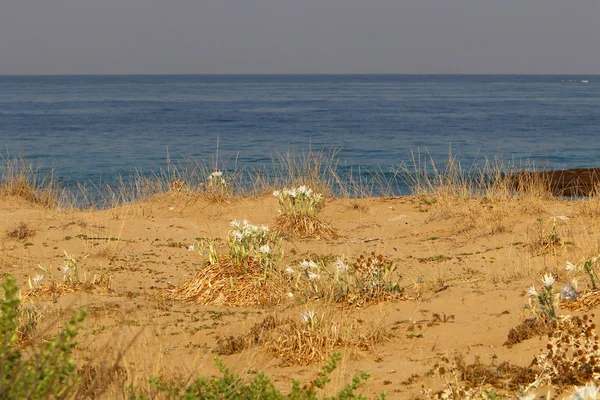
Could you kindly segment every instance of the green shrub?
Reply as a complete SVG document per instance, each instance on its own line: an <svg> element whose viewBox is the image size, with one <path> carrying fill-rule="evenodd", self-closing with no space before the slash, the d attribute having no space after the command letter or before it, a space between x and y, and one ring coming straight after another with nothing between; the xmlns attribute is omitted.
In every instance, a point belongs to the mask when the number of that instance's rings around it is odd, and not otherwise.
<svg viewBox="0 0 600 400"><path fill-rule="evenodd" d="M220 399L243 400L257 399L272 400L314 400L318 399L329 400L367 400L366 396L354 392L363 386L369 375L364 373L354 377L351 382L333 397L319 396L318 390L323 389L330 380L330 375L335 369L341 358L339 353L335 352L314 380L302 387L297 381L293 381L291 390L289 394L282 394L263 373L259 373L252 381L246 383L237 375L231 372L225 367L220 359L216 358L217 364L223 376L218 377L200 377L187 386L180 383L169 383L154 377L148 379L149 385L149 391L144 391L130 387L130 400L144 400L156 398L180 399L191 400L199 399L214 400ZM377 398L384 399L386 395L380 394Z"/></svg>
<svg viewBox="0 0 600 400"><path fill-rule="evenodd" d="M8 276L1 286L2 296L0 303L0 399L62 399L70 397L79 381L72 355L72 350L76 344L74 340L85 315L84 309L75 312L57 336L45 343L43 348L28 358L24 358L18 345L19 333L20 306L19 291L12 276Z"/></svg>

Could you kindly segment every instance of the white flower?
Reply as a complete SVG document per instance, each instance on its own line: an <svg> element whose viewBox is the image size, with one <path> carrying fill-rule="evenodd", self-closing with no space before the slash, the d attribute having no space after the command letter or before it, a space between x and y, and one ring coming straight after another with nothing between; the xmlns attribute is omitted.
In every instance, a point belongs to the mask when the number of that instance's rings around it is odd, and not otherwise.
<svg viewBox="0 0 600 400"><path fill-rule="evenodd" d="M280 191L276 190L273 192L273 196L275 197L279 197L280 195Z"/></svg>
<svg viewBox="0 0 600 400"><path fill-rule="evenodd" d="M301 315L301 319L304 323L308 323L312 321L316 316L316 315L315 311L309 310L311 311L307 311Z"/></svg>
<svg viewBox="0 0 600 400"><path fill-rule="evenodd" d="M529 296L536 297L538 296L538 292L536 290L534 285L532 284L527 292Z"/></svg>
<svg viewBox="0 0 600 400"><path fill-rule="evenodd" d="M303 260L303 261L299 263L301 269L305 270L309 268L318 268L318 265L314 262L312 260L306 261L308 260Z"/></svg>
<svg viewBox="0 0 600 400"><path fill-rule="evenodd" d="M541 281L544 285L546 288L550 287L555 283L556 279L553 275L549 274L545 274L542 278Z"/></svg>
<svg viewBox="0 0 600 400"><path fill-rule="evenodd" d="M189 252L193 252L195 249L195 245L193 244L188 246L188 250Z"/></svg>
<svg viewBox="0 0 600 400"><path fill-rule="evenodd" d="M221 177L223 174L223 172L219 171L215 171L210 174L210 176L211 178L216 177Z"/></svg>
<svg viewBox="0 0 600 400"><path fill-rule="evenodd" d="M245 236L244 232L242 231L236 230L238 231L234 231L232 234L235 240L241 241Z"/></svg>
<svg viewBox="0 0 600 400"><path fill-rule="evenodd" d="M284 270L285 273L289 275L293 275L295 273L294 269L289 266Z"/></svg>
<svg viewBox="0 0 600 400"><path fill-rule="evenodd" d="M294 296L295 295L291 292L288 292L287 295L289 298L293 298Z"/></svg>
<svg viewBox="0 0 600 400"><path fill-rule="evenodd" d="M309 281L318 280L320 276L317 274L312 272L308 272L307 275Z"/></svg>
<svg viewBox="0 0 600 400"><path fill-rule="evenodd" d="M569 261L567 261L566 264L566 271L571 271L577 269L577 266L573 264Z"/></svg>
<svg viewBox="0 0 600 400"><path fill-rule="evenodd" d="M576 387L574 393L567 399L578 400L588 400L597 399L600 392L600 388L597 387L591 382L582 387Z"/></svg>
<svg viewBox="0 0 600 400"><path fill-rule="evenodd" d="M33 277L33 282L34 286L36 286L43 280L44 276L45 275L38 274Z"/></svg>
<svg viewBox="0 0 600 400"><path fill-rule="evenodd" d="M264 244L266 245L261 246L258 250L259 253L268 254L270 254L271 250L269 245L268 244Z"/></svg>
<svg viewBox="0 0 600 400"><path fill-rule="evenodd" d="M240 222L238 220L234 220L230 222L230 226L235 227L240 227Z"/></svg>
<svg viewBox="0 0 600 400"><path fill-rule="evenodd" d="M346 272L347 270L347 266L344 261L343 258L337 258L336 261L335 265L337 270L339 274Z"/></svg>

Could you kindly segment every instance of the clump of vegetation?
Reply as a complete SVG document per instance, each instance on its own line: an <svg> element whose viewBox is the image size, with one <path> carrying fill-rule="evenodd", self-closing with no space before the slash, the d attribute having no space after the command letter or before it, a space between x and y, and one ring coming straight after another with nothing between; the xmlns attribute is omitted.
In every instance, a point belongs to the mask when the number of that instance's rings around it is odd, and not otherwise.
<svg viewBox="0 0 600 400"><path fill-rule="evenodd" d="M334 298L336 302L358 307L366 304L399 297L402 293L402 289L399 284L402 278L401 274L398 270L397 264L382 255L372 252L369 254L360 254L353 263L348 264L343 257L337 259L335 263L334 280Z"/></svg>
<svg viewBox="0 0 600 400"><path fill-rule="evenodd" d="M57 205L61 196L61 192L60 185L54 176L52 172L47 173L43 173L30 162L22 157L3 157L0 164L0 196L14 196L22 198L29 202L42 205L48 207L53 207Z"/></svg>
<svg viewBox="0 0 600 400"><path fill-rule="evenodd" d="M190 400L195 399L221 399L244 400L258 399L273 400L315 400L319 399L338 400L367 400L366 396L355 392L364 386L369 377L368 373L362 373L354 377L351 382L336 394L332 396L325 396L320 393L331 380L330 376L337 366L342 357L336 352L331 356L317 376L307 384L302 386L296 380L292 381L292 386L289 394L284 394L276 388L268 377L261 372L251 381L247 383L242 380L240 376L231 372L220 359L216 357L216 362L223 376L210 378L200 377L187 385L179 383L172 383L153 377L148 379L148 389L130 387L130 399L135 400L153 399L160 395L161 398ZM381 394L372 398L384 399L385 395Z"/></svg>
<svg viewBox="0 0 600 400"><path fill-rule="evenodd" d="M265 269L272 270L275 266L274 262L283 256L281 249L281 241L277 234L269 230L268 226L258 226L250 224L247 220L239 221L235 220L230 223L233 229L229 233L227 239L229 250L229 255L232 262L241 265L248 265L249 263L256 262Z"/></svg>
<svg viewBox="0 0 600 400"><path fill-rule="evenodd" d="M25 240L35 235L35 230L29 227L28 223L22 222L9 229L7 229L6 233L7 237L14 239L21 240Z"/></svg>
<svg viewBox="0 0 600 400"><path fill-rule="evenodd" d="M305 365L326 359L327 355L336 349L343 348L351 353L356 350L361 351L371 351L376 345L386 342L395 336L389 328L380 321L368 323L344 315L340 318L339 314L329 311L321 313L311 309L300 314L299 318L278 318L271 316L266 317L262 322L256 324L246 333L241 335L219 338L216 350L217 354L234 354L255 346L259 346L267 352L280 360L282 365Z"/></svg>
<svg viewBox="0 0 600 400"><path fill-rule="evenodd" d="M521 390L535 378L535 371L529 367L521 367L506 362L488 365L483 363L478 357L472 364L467 363L462 355L456 354L452 359L443 356L428 374L438 376L443 383L443 387L439 390L423 389L422 393L426 398L433 399L486 399L505 398L497 396L499 391L507 395Z"/></svg>
<svg viewBox="0 0 600 400"><path fill-rule="evenodd" d="M597 290L600 283L600 279L599 279L595 269L595 265L600 261L600 255L594 257L585 259L579 264L574 264L568 261L566 264L566 270L569 272L584 272L589 278L592 290Z"/></svg>
<svg viewBox="0 0 600 400"><path fill-rule="evenodd" d="M55 279L48 268L40 265L40 269L43 273L36 274L28 279L29 290L25 291L23 296L27 298L36 297L49 297L56 298L66 293L72 293L81 290L91 290L98 287L110 292L111 281L111 277L106 274L94 275L90 277L80 271L80 262L88 257L87 255L80 258L70 255L65 250L65 261L63 265L58 268L62 275L60 279Z"/></svg>
<svg viewBox="0 0 600 400"><path fill-rule="evenodd" d="M538 292L533 284L529 287L528 294L530 297L528 308L531 310L535 317L547 322L558 319L557 318L555 303L560 298L560 294L553 291L553 286L557 279L551 274L546 274L542 277L541 281L543 285L542 289Z"/></svg>
<svg viewBox="0 0 600 400"><path fill-rule="evenodd" d="M529 299L526 308L530 310L534 317L526 319L517 326L509 331L507 341L503 344L509 346L519 343L532 337L547 334L552 331L552 323L558 319L556 311L556 305L560 298L560 293L554 291L553 286L556 280L554 276L550 274L546 274L541 278L542 288L538 291L533 283L528 290Z"/></svg>
<svg viewBox="0 0 600 400"><path fill-rule="evenodd" d="M0 302L0 338L1 342L0 363L0 398L7 399L61 399L70 398L79 382L75 364L71 356L75 343L75 338L85 315L85 310L80 310L75 313L56 336L45 343L41 349L30 357L24 357L18 345L19 339L22 334L19 330L20 312L20 301L18 295L18 289L13 278L8 276L2 285L2 298Z"/></svg>
<svg viewBox="0 0 600 400"><path fill-rule="evenodd" d="M565 216L550 217L546 224L544 224L544 219L539 217L536 221L537 224L535 237L531 245L532 250L538 255L547 253L550 250L564 246L565 242L561 234L559 233L558 224L568 222L569 218Z"/></svg>
<svg viewBox="0 0 600 400"><path fill-rule="evenodd" d="M280 238L266 226L256 226L245 220L241 221L234 220L230 223L232 228L227 236L228 254L218 254L214 241L207 241L208 249L201 251L208 254L208 264L201 269L195 277L181 285L172 292L173 297L180 300L196 302L202 304L225 304L234 306L251 305L269 305L276 304L281 301L284 289L279 283L278 274L274 273L276 263L283 255L280 244Z"/></svg>
<svg viewBox="0 0 600 400"><path fill-rule="evenodd" d="M272 193L279 201L280 211L275 223L275 229L288 237L313 238L319 238L323 239L334 238L338 236L333 228L317 217L324 204L324 199L322 195L305 186L301 186L296 188L278 190Z"/></svg>
<svg viewBox="0 0 600 400"><path fill-rule="evenodd" d="M580 385L592 380L597 382L600 377L600 340L595 330L596 326L593 321L594 315L575 316L565 316L554 321L552 325L552 331L548 336L549 341L545 352L535 358L534 363L542 369L536 380L529 386L533 387L543 383L550 383L558 385Z"/></svg>

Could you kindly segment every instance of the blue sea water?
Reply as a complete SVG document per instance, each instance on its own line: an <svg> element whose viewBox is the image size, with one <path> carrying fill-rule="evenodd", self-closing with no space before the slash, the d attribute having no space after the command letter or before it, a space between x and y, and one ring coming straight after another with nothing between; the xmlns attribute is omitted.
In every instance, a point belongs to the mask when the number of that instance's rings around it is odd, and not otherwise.
<svg viewBox="0 0 600 400"><path fill-rule="evenodd" d="M390 171L400 163L411 163L411 152L426 153L440 164L447 160L450 147L464 165L496 157L509 161L531 160L551 168L600 167L600 76L502 75L248 75L244 76L182 75L137 76L0 76L0 145L4 154L22 155L43 168L53 167L65 185L85 182L112 183L118 175L127 176L137 169L148 172L166 167L167 150L173 162L186 156L208 161L215 154L218 141L220 160L252 168L270 165L272 154L292 149L332 147L339 149L340 167Z"/></svg>

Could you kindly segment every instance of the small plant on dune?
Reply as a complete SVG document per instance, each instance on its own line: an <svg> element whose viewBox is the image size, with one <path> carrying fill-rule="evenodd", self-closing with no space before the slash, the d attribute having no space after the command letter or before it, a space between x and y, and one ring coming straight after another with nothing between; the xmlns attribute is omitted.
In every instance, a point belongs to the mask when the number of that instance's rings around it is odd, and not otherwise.
<svg viewBox="0 0 600 400"><path fill-rule="evenodd" d="M226 180L222 171L216 170L209 174L207 180L206 184L206 188L207 192L217 195L228 196L232 194L232 188L230 184Z"/></svg>
<svg viewBox="0 0 600 400"><path fill-rule="evenodd" d="M19 240L23 240L27 239L31 237L35 234L35 230L29 227L26 222L22 222L10 229L7 229L6 233L8 237Z"/></svg>
<svg viewBox="0 0 600 400"><path fill-rule="evenodd" d="M70 283L76 283L80 282L79 265L79 261L83 260L83 259L87 258L87 255L80 259L78 259L64 251L65 257L65 264L59 268L63 274L63 281Z"/></svg>
<svg viewBox="0 0 600 400"><path fill-rule="evenodd" d="M278 199L280 208L278 216L275 225L277 230L290 237L297 237L334 238L338 236L330 226L319 219L318 215L324 204L324 199L322 195L305 186L274 191L273 195Z"/></svg>
<svg viewBox="0 0 600 400"><path fill-rule="evenodd" d="M90 277L85 273L81 274L79 263L83 260L87 258L87 255L77 258L69 254L65 251L65 260L63 265L57 268L62 273L60 279L55 279L52 275L51 270L44 266L38 265L42 272L28 277L28 290L24 291L23 297L28 298L40 296L49 296L56 298L66 293L71 293L80 290L90 290L94 288L102 288L107 291L110 291L111 279L109 275L102 273L98 275L94 274Z"/></svg>
<svg viewBox="0 0 600 400"><path fill-rule="evenodd" d="M402 290L399 284L402 277L395 263L382 255L371 251L370 255L362 254L351 264L343 257L338 258L335 263L334 278L335 283L333 296L336 302L343 303L355 306L361 306L369 302L388 299L401 295Z"/></svg>
<svg viewBox="0 0 600 400"><path fill-rule="evenodd" d="M394 335L387 327L383 325L383 321L365 324L347 316L340 318L333 312L318 313L314 310L307 310L295 318L289 318L276 324L272 332L262 338L261 347L280 359L283 365L307 365L313 362L322 360L336 348L344 348L349 351L369 351L375 346L389 340Z"/></svg>
<svg viewBox="0 0 600 400"><path fill-rule="evenodd" d="M229 254L232 261L241 265L245 265L252 260L256 260L266 269L272 269L275 264L275 259L277 258L280 246L280 240L274 233L269 230L268 226L259 226L250 224L247 220L240 221L235 220L230 223L232 229L229 233L227 239L229 250Z"/></svg>
<svg viewBox="0 0 600 400"><path fill-rule="evenodd" d="M546 225L544 225L544 219L539 217L536 221L537 225L536 232L537 237L531 246L538 254L542 254L555 247L562 247L565 243L557 228L559 222L566 223L570 220L565 216L550 217Z"/></svg>
<svg viewBox="0 0 600 400"><path fill-rule="evenodd" d="M230 223L232 228L227 235L228 254L218 254L217 249L213 240L204 241L208 245L208 249L200 249L201 254L208 254L208 264L199 271L194 278L184 283L172 292L176 299L204 304L251 305L260 305L275 304L282 300L284 287L279 285L280 281L275 273L276 264L283 255L281 248L281 240L278 235L266 226L256 226L245 220L241 221L235 220ZM195 252L195 246L191 246L187 249Z"/></svg>
<svg viewBox="0 0 600 400"><path fill-rule="evenodd" d="M75 346L75 339L81 323L85 316L85 310L76 311L58 335L46 342L40 350L28 357L24 357L18 345L20 335L19 330L19 318L20 301L18 295L18 289L13 278L9 276L2 285L2 297L0 301L0 338L1 342L0 363L0 399L63 399L71 397L79 381L72 355L72 351Z"/></svg>
<svg viewBox="0 0 600 400"><path fill-rule="evenodd" d="M600 282L597 274L595 270L595 266L600 259L600 255L591 258L585 259L579 264L574 264L568 261L567 260L566 266L566 270L570 272L583 272L589 277L592 288L592 290L597 290Z"/></svg>
<svg viewBox="0 0 600 400"><path fill-rule="evenodd" d="M538 292L533 284L530 287L527 293L530 297L529 302L529 308L537 318L547 322L558 319L554 303L560 294L553 291L553 285L557 279L552 275L547 273L542 277L541 281L543 285L542 289Z"/></svg>
<svg viewBox="0 0 600 400"><path fill-rule="evenodd" d="M316 217L324 204L324 199L322 195L305 186L299 186L301 187L291 189L285 188L283 190L273 192L273 195L279 200L280 210L281 214L301 214Z"/></svg>

